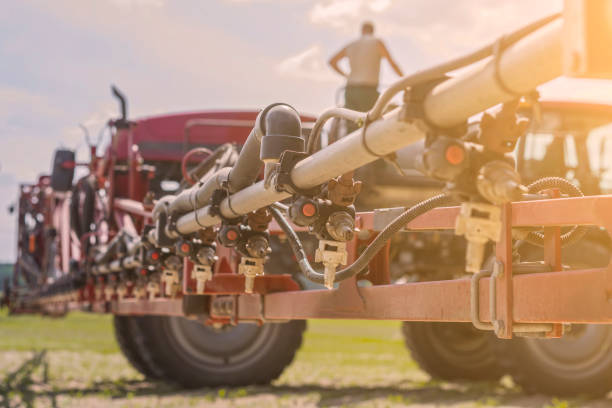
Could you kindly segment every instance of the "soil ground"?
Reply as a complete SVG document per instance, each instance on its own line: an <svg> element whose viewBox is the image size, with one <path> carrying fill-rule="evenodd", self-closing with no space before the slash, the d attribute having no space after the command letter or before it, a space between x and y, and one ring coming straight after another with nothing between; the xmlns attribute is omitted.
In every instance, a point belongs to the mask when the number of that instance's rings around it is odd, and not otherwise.
<svg viewBox="0 0 612 408"><path fill-rule="evenodd" d="M0 313L0 407L195 407L199 406L228 407L333 407L340 406L373 407L536 407L559 408L582 407L612 407L612 399L562 399L541 395L525 395L506 377L497 383L454 383L433 381L415 365L405 348L397 322L340 321L310 321L303 345L296 358L280 378L270 385L239 388L221 388L185 391L171 385L147 381L130 367L119 351L114 339L111 316L73 313L63 320L31 316L10 317Z"/></svg>

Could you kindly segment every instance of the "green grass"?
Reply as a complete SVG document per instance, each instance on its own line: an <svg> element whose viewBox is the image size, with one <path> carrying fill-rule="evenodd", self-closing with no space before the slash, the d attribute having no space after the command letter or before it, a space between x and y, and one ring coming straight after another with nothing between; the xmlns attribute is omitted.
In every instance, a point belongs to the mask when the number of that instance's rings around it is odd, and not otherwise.
<svg viewBox="0 0 612 408"><path fill-rule="evenodd" d="M5 308L0 313L0 350L27 351L44 349L48 351L62 350L67 351L88 351L100 353L118 353L119 350L115 341L112 328L112 315L101 315L77 312L69 314L66 318L55 318L25 315L8 316Z"/></svg>
<svg viewBox="0 0 612 408"><path fill-rule="evenodd" d="M36 316L10 316L0 311L0 406L14 407L34 402L33 406L90 407L127 407L242 406L247 407L324 406L401 407L414 404L425 407L485 407L500 406L542 407L607 406L611 400L591 401L586 405L574 401L558 400L543 396L525 396L510 386L493 383L476 384L430 381L428 376L417 367L405 349L398 322L327 320L309 321L303 344L294 361L272 385L185 391L170 385L146 381L127 362L120 353L114 339L111 315L72 313L61 319Z"/></svg>
<svg viewBox="0 0 612 408"><path fill-rule="evenodd" d="M107 315L79 312L73 312L62 318L43 317L34 315L17 315L9 316L4 308L0 313L0 350L27 351L37 349L75 351L88 351L102 353L119 353L113 334L112 315ZM339 353L347 356L358 355L362 353L405 354L404 361L410 362L403 344L399 322L381 321L316 320L308 322L308 327L301 352L313 357L321 353Z"/></svg>

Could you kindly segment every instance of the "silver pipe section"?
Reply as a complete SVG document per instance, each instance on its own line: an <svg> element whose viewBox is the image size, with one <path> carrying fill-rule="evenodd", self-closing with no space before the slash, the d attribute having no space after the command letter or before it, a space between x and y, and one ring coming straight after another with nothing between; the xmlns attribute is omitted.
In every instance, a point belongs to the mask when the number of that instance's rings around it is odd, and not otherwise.
<svg viewBox="0 0 612 408"><path fill-rule="evenodd" d="M198 208L200 208L208 203L214 191L218 189L222 188L224 182L228 181L229 176L232 170L230 166L217 171L207 178L203 178L201 182L190 188L183 191L172 200L168 207L169 214L183 214Z"/></svg>
<svg viewBox="0 0 612 408"><path fill-rule="evenodd" d="M416 164L417 160L422 154L425 148L425 140L420 140L397 151L396 156L397 163L399 164L402 169L416 169Z"/></svg>
<svg viewBox="0 0 612 408"><path fill-rule="evenodd" d="M450 127L462 123L465 119L494 105L515 99L519 95L530 92L539 85L561 75L562 71L562 36L563 20L557 20L545 26L524 39L507 48L500 56L497 64L493 58L483 65L477 66L435 87L424 101L424 114L430 122L440 127ZM515 92L515 94L508 93L501 87L498 78L506 87Z"/></svg>
<svg viewBox="0 0 612 408"><path fill-rule="evenodd" d="M118 246L121 242L127 245L131 241L132 237L127 234L125 230L121 230L106 246L106 250L104 252L97 254L94 258L94 263L97 264L106 263L109 259L113 257Z"/></svg>
<svg viewBox="0 0 612 408"><path fill-rule="evenodd" d="M560 75L561 69L561 45L562 23L553 22L507 48L497 64L488 64L483 68L475 68L437 86L425 98L425 110L428 120L438 125L452 126L485 109L516 97L503 91L497 83L498 78L518 91L530 90ZM292 180L298 187L306 189L319 185L335 177L376 160L379 155L387 155L424 138L426 129L422 121L403 117L401 107L370 124L365 131L360 129L298 163L291 174ZM290 196L290 194L265 188L263 182L258 182L223 200L219 208L223 216L234 217L238 214L245 214ZM208 206L193 212L185 214L177 220L177 231L181 234L188 234L196 231L203 226L211 226L220 222L220 218L210 215ZM373 156L364 146L363 141L377 154ZM497 65L498 75L493 71Z"/></svg>
<svg viewBox="0 0 612 408"><path fill-rule="evenodd" d="M152 219L155 223L156 222L158 218L160 213L168 211L168 207L171 202L175 199L175 196L171 195L167 195L159 199L156 203L153 209L152 214Z"/></svg>
<svg viewBox="0 0 612 408"><path fill-rule="evenodd" d="M246 141L238 157L235 165L227 170L223 169L221 174L225 176L225 180L221 180L216 177L217 174L213 175L213 183L219 182L227 180L228 188L230 193L238 191L254 182L257 178L263 164L259 158L261 139L263 134L261 130L261 120L262 112L256 118L255 124ZM160 212L170 213L175 212L179 213L189 211L195 209L190 201L191 196L190 194L194 192L193 187L176 196L166 196L161 198L156 204L153 210L153 221L156 221ZM205 184L202 196L205 197L210 186Z"/></svg>
<svg viewBox="0 0 612 408"><path fill-rule="evenodd" d="M138 258L134 255L129 255L119 259L114 260L108 263L97 265L94 266L94 274L105 274L115 272L120 272L124 270L129 269L139 268L143 265Z"/></svg>
<svg viewBox="0 0 612 408"><path fill-rule="evenodd" d="M262 112L257 117L255 125L242 148L235 164L232 168L228 176L228 188L230 193L236 192L254 183L257 179L263 165L260 159L260 150L261 140L263 133L261 130L261 120Z"/></svg>
<svg viewBox="0 0 612 408"><path fill-rule="evenodd" d="M208 203L214 191L221 188L225 185L231 194L239 191L255 182L261 170L263 163L260 159L261 143L263 135L263 117L277 104L268 107L261 111L255 120L255 124L242 148L234 166L222 169L207 177L203 177L199 184L183 191L177 197L170 196L165 203L158 203L154 209L153 215L155 220L160 211L166 211L170 214L182 214L200 208Z"/></svg>
<svg viewBox="0 0 612 408"><path fill-rule="evenodd" d="M366 143L377 155L373 155L367 151L362 142L362 130L358 130L298 163L291 174L293 182L300 188L308 189L324 183L330 179L362 166L379 158L379 155L386 155L423 137L423 128L420 121L408 122L401 119L402 113L401 109L396 109L384 118L369 125L365 134ZM239 214L245 214L283 199L289 197L290 193L278 192L272 186L269 190L264 187L265 182L261 181L232 195L220 203L220 210L222 215L231 218ZM203 226L210 226L220 223L220 218L209 215L209 206L196 211L186 214L178 219L176 224L177 230L180 234L188 234L196 231Z"/></svg>
<svg viewBox="0 0 612 408"><path fill-rule="evenodd" d="M368 117L373 120L378 119L382 114L386 106L397 93L420 82L425 82L443 77L448 72L463 68L475 63L485 58L495 54L498 42L503 40L504 44L512 44L553 21L558 19L561 15L557 13L540 19L503 36L503 37L471 53L430 68L402 78L385 90L378 99L373 107L368 113ZM460 98L466 98L464 93Z"/></svg>

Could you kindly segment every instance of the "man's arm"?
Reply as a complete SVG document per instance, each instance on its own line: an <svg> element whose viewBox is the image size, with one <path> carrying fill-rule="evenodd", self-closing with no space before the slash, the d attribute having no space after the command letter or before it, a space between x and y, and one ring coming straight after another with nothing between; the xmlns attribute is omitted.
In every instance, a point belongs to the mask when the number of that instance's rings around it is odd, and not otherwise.
<svg viewBox="0 0 612 408"><path fill-rule="evenodd" d="M403 72L402 71L394 59L393 59L384 43L383 42L379 40L379 46L382 57L386 58L394 71L397 75L401 77L403 76Z"/></svg>
<svg viewBox="0 0 612 408"><path fill-rule="evenodd" d="M345 47L333 56L331 58L328 62L332 69L344 77L348 77L348 74L343 71L338 65L338 62L342 59L347 56L346 53L346 47Z"/></svg>

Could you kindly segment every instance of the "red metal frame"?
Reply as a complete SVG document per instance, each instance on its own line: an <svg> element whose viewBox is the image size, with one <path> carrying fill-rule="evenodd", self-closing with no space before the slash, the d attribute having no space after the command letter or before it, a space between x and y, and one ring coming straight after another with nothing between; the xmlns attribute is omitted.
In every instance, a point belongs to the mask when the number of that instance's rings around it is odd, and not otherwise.
<svg viewBox="0 0 612 408"><path fill-rule="evenodd" d="M553 191L550 199L512 203L504 206L502 235L495 249L496 258L503 264L503 273L496 278L495 308L500 337L511 338L514 324L553 323L552 337L560 333L562 323L612 323L612 271L609 267L596 269L563 271L561 267L560 226L597 225L612 231L612 195L574 198L561 198ZM256 277L254 294L244 294L244 277L237 274L238 254L231 249L219 247L213 279L206 284L205 294L211 302L218 296L234 296L236 301L236 320L284 320L288 319L335 318L471 322L470 278L400 284L391 284L389 273L389 244L371 261L368 275L342 281L335 290L302 290L290 275L269 275ZM138 122L135 128L120 131L102 161L93 154L91 168L98 167L97 177L100 182L109 181L108 196L112 213L110 235L124 227L139 231L151 220L151 213L141 202L144 195L140 152L130 149L127 153L128 169L127 194L117 194L114 166L122 156L117 151L124 131L133 142L136 132L150 131L150 120ZM100 300L106 283L98 284L92 279L79 291L77 300L62 295L42 300L40 304L49 313L58 314L89 304L93 311L123 314L151 314L184 315L182 294L194 294L195 283L191 276L191 264L187 259L184 263L182 292L175 298L160 297L150 300L136 300L128 293L128 298ZM43 178L28 191L22 187L22 199L29 200L37 193L42 199L36 204L45 217L45 222L58 228L63 273L68 273L68 260L80 258L80 241L72 236L67 218L65 197L48 190L48 178ZM554 272L514 275L512 271L512 229L532 226L545 227L545 260ZM453 229L459 209L455 207L435 209L409 223L406 228L412 230L430 230ZM483 322L491 321L489 278L483 278L478 291L479 308L478 317ZM375 233L376 212L358 213L356 226L360 229L371 231L369 241ZM356 258L359 246L369 242L354 240L348 245L350 262ZM283 234L276 223L270 223L271 234ZM197 115L184 115L181 120L193 120ZM370 286L359 285L359 280L369 280ZM196 314L204 314L207 309L189 311Z"/></svg>
<svg viewBox="0 0 612 408"><path fill-rule="evenodd" d="M513 203L504 207L504 223L502 239L497 243L496 256L504 265L504 272L497 283L497 315L504 323L503 337L511 337L513 323L612 323L612 271L610 267L596 269L559 271L559 226L574 225L599 225L612 232L612 195L574 198L562 198ZM388 258L384 249L371 264L371 273L363 278L374 281L374 286L359 287L355 278L343 281L336 290L315 290L301 291L288 276L276 275L256 277L256 295L244 295L242 276L220 272L206 287L207 295L236 295L238 299L258 297L258 301L238 309L237 319L283 320L290 319L333 318L470 322L470 278L393 285L385 282ZM545 226L547 260L553 268L554 272L512 275L511 228L530 226ZM160 314L183 315L181 299L159 299L152 300L116 300L100 310L124 314ZM410 230L453 229L458 207L437 208L406 225ZM488 278L483 278L479 293L480 319L485 322L490 321ZM357 220L363 229L372 229L375 213L360 213ZM352 247L353 258L358 242L354 241Z"/></svg>

